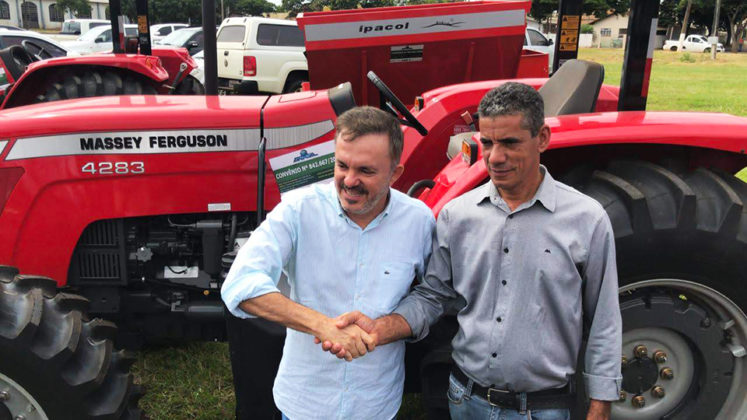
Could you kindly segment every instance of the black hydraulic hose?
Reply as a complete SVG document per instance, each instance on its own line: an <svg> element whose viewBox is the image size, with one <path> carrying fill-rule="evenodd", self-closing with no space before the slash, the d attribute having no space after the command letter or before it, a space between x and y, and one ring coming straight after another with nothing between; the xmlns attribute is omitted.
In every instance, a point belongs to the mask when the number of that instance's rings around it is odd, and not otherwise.
<svg viewBox="0 0 747 420"><path fill-rule="evenodd" d="M231 217L231 225L229 239L228 244L228 248L229 252L233 250L234 242L236 238L237 230L237 214L233 213Z"/></svg>
<svg viewBox="0 0 747 420"><path fill-rule="evenodd" d="M434 180L427 179L423 179L414 183L407 191L407 195L411 197L415 197L415 193L419 191L424 188L432 188L435 184Z"/></svg>

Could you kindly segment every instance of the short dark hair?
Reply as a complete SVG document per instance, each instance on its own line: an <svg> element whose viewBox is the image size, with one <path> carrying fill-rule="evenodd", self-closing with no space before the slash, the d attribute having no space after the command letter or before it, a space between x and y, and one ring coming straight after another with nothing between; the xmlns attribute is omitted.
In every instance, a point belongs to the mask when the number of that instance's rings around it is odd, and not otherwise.
<svg viewBox="0 0 747 420"><path fill-rule="evenodd" d="M498 87L494 88L487 92L480 102L478 109L479 118L492 118L501 116L521 114L522 118L521 127L529 131L533 137L537 136L544 123L544 103L542 98L538 92L533 88L525 84L514 82L507 82Z"/></svg>
<svg viewBox="0 0 747 420"><path fill-rule="evenodd" d="M336 125L336 138L339 137L346 141L352 141L361 136L369 134L385 134L389 139L389 154L392 160L392 165L393 169L399 162L402 154L404 140L403 135L399 121L388 113L377 108L369 106L359 106L346 111L337 118Z"/></svg>

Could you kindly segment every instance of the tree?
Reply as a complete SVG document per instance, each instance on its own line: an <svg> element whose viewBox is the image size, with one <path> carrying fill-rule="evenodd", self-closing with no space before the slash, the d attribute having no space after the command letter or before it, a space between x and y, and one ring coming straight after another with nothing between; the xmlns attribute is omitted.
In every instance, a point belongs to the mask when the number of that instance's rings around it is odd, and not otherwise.
<svg viewBox="0 0 747 420"><path fill-rule="evenodd" d="M547 20L553 13L557 8L558 3L557 0L533 0L532 3L529 15L536 19L540 23Z"/></svg>
<svg viewBox="0 0 747 420"><path fill-rule="evenodd" d="M721 13L727 17L732 52L737 52L739 43L739 40L743 34L747 25L747 0L722 0Z"/></svg>
<svg viewBox="0 0 747 420"><path fill-rule="evenodd" d="M81 15L90 16L91 11L91 7L87 0L57 0L56 5L59 11L69 10L76 15Z"/></svg>
<svg viewBox="0 0 747 420"><path fill-rule="evenodd" d="M677 8L678 4L678 0L663 0L660 5L659 15L659 19L658 23L661 27L665 27L671 29L678 21Z"/></svg>
<svg viewBox="0 0 747 420"><path fill-rule="evenodd" d="M276 10L275 5L265 0L230 0L225 2L224 3L224 7L230 7L231 14L239 14L245 16L260 16L265 14L274 12Z"/></svg>

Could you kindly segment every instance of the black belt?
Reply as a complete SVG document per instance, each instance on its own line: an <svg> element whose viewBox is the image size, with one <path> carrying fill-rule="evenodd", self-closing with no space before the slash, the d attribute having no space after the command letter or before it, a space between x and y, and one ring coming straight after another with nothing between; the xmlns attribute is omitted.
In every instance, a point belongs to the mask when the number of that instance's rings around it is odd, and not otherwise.
<svg viewBox="0 0 747 420"><path fill-rule="evenodd" d="M570 383L561 388L544 390L526 393L526 410L554 409L570 409L575 399ZM471 395L475 395L479 396L487 401L492 405L521 411L521 393L512 391L486 387L473 383ZM452 375L465 387L470 379L454 364L451 370Z"/></svg>

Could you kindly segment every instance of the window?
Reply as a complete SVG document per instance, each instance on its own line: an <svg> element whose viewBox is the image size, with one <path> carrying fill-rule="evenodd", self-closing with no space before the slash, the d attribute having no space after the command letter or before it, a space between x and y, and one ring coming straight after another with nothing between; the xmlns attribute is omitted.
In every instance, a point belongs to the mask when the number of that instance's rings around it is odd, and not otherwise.
<svg viewBox="0 0 747 420"><path fill-rule="evenodd" d="M4 48L14 45L22 45L23 40L28 40L27 46L28 45L30 49L29 53L41 55L43 59L49 57L43 52L48 53L54 57L66 56L66 51L65 51L46 41L34 38L23 36L4 36L2 39L2 43L1 47ZM43 48L45 51L40 53L39 47Z"/></svg>
<svg viewBox="0 0 747 420"><path fill-rule="evenodd" d="M243 42L245 35L245 26L236 25L234 26L226 26L221 29L217 37L217 42Z"/></svg>
<svg viewBox="0 0 747 420"><path fill-rule="evenodd" d="M107 22L90 22L89 25L89 30L95 27L109 25L111 24Z"/></svg>
<svg viewBox="0 0 747 420"><path fill-rule="evenodd" d="M58 8L56 4L52 3L54 4L49 5L49 18L51 22L63 22L64 20L62 11Z"/></svg>
<svg viewBox="0 0 747 420"><path fill-rule="evenodd" d="M10 10L9 5L6 1L2 0L0 0L0 19L4 19L9 20L10 18Z"/></svg>
<svg viewBox="0 0 747 420"><path fill-rule="evenodd" d="M618 36L621 37L625 36L627 33L627 28L621 28L619 29L618 30Z"/></svg>
<svg viewBox="0 0 747 420"><path fill-rule="evenodd" d="M600 35L603 37L610 37L611 35L611 29L609 28L602 28L600 32Z"/></svg>
<svg viewBox="0 0 747 420"><path fill-rule="evenodd" d="M528 29L527 32L529 36L532 45L537 46L547 46L550 44L549 43L545 37L539 32L534 30Z"/></svg>
<svg viewBox="0 0 747 420"><path fill-rule="evenodd" d="M170 26L166 26L159 29L157 35L162 36L169 35L167 34L171 33L172 29Z"/></svg>
<svg viewBox="0 0 747 420"><path fill-rule="evenodd" d="M304 43L303 36L300 30L297 26L282 25L260 24L257 33L257 42L259 45L274 46L298 46L303 47Z"/></svg>

